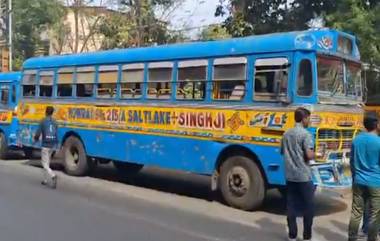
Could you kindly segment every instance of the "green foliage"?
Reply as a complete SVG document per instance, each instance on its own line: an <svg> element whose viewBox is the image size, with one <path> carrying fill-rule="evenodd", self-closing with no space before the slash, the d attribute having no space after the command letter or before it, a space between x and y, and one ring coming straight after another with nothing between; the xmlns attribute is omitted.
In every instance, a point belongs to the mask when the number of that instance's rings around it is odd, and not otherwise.
<svg viewBox="0 0 380 241"><path fill-rule="evenodd" d="M329 0L293 0L290 4L288 0L270 0L262 1L240 0L221 0L220 4L217 8L215 14L217 16L221 16L228 15L224 25L233 36L244 36L254 34L261 34L284 31L299 30L307 28L308 22L316 17L335 11L336 7L335 1Z"/></svg>
<svg viewBox="0 0 380 241"><path fill-rule="evenodd" d="M174 32L169 30L168 27L169 23L158 19L155 12L155 7L161 7L168 8L174 4L175 0L157 0L153 1L145 0L122 0L122 6L121 12L105 17L98 31L105 37L102 47L105 49L120 48L135 46L144 46L156 44L161 44L174 42L183 39L181 32Z"/></svg>
<svg viewBox="0 0 380 241"><path fill-rule="evenodd" d="M227 16L224 25L229 33L233 36L245 36L255 34L262 34L276 32L303 30L308 28L312 20L319 19L326 23L327 26L335 28L355 34L358 38L363 61L378 65L380 64L380 13L380 0L296 0L292 1L282 0L267 0L263 1L241 0L221 0L215 12L216 16Z"/></svg>
<svg viewBox="0 0 380 241"><path fill-rule="evenodd" d="M229 38L232 36L227 32L227 29L219 24L214 24L216 25L211 25L203 30L200 35L199 38L201 40L209 41L210 40L215 40Z"/></svg>
<svg viewBox="0 0 380 241"><path fill-rule="evenodd" d="M380 65L380 17L378 13L380 12L380 1L344 0L346 1L340 0L338 3L339 12L331 14L326 17L327 25L331 27L354 33L357 36L363 62L367 62L374 65Z"/></svg>
<svg viewBox="0 0 380 241"><path fill-rule="evenodd" d="M13 2L13 6L14 42L14 49L15 67L19 66L19 63L28 58L34 56L35 52L43 45L43 41L40 35L52 25L59 21L64 14L64 9L58 0L18 0Z"/></svg>

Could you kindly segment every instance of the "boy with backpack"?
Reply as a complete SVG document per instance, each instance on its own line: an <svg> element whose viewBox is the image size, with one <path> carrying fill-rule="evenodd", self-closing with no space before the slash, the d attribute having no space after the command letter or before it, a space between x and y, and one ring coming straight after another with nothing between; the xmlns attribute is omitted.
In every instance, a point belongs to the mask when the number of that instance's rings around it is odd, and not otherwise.
<svg viewBox="0 0 380 241"><path fill-rule="evenodd" d="M37 142L42 134L42 136L41 162L43 167L44 173L44 180L40 183L43 185L48 185L48 178L50 177L51 182L51 186L54 190L57 185L57 176L50 167L51 158L54 152L57 147L58 142L57 129L57 124L55 120L54 120L52 116L54 112L54 108L52 106L48 106L45 112L46 116L40 123L37 131L33 139Z"/></svg>

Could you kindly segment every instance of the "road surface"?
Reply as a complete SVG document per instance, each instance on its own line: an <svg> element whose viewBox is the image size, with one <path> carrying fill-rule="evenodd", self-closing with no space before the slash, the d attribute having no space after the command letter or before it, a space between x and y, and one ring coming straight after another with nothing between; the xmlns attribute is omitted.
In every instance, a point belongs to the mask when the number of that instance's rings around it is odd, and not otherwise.
<svg viewBox="0 0 380 241"><path fill-rule="evenodd" d="M90 177L70 177L58 171L59 181L57 190L52 190L40 185L41 169L28 165L28 161L21 160L11 161L0 161L0 228L1 240L8 241L88 241L150 241L168 241L172 240L187 241L224 241L263 240L272 241L286 239L286 231L283 200L275 193L270 194L262 210L255 212L246 212L227 207L219 202L212 199L212 195L208 190L208 178L182 173L152 169L145 170L133 180L122 181L116 177L115 171L110 167L101 168ZM349 209L347 200L327 198L319 195L315 231L319 240L345 241Z"/></svg>

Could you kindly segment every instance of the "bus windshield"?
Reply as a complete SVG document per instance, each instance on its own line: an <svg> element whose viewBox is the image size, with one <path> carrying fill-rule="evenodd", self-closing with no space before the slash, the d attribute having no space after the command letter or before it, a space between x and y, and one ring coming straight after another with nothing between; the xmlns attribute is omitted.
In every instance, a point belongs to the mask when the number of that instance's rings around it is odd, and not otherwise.
<svg viewBox="0 0 380 241"><path fill-rule="evenodd" d="M356 63L348 62L347 65L347 95L355 98L363 96L362 95L362 86L361 71L361 67L360 65Z"/></svg>
<svg viewBox="0 0 380 241"><path fill-rule="evenodd" d="M347 104L347 101L359 101L362 95L361 74L361 69L359 64L351 62L345 62L341 59L332 57L326 57L318 56L318 84L319 100L326 102L341 103L342 101ZM346 83L344 77L346 74Z"/></svg>

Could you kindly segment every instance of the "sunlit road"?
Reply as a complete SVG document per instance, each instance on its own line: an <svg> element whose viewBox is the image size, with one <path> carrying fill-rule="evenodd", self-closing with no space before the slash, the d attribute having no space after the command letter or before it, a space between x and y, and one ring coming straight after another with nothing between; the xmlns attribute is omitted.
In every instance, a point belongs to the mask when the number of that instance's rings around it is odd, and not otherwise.
<svg viewBox="0 0 380 241"><path fill-rule="evenodd" d="M284 240L286 230L281 201L277 199L268 200L263 210L255 213L244 212L226 207L221 204L207 200L202 181L181 185L188 176L184 175L177 180L170 180L170 173L166 178L148 174L150 170L142 172L141 177L136 179L135 184L111 181L114 173L108 169L101 171L93 177L79 178L69 177L59 172L59 185L57 190L52 190L40 185L40 169L26 165L21 161L0 161L0 240L9 241L69 241L102 241L149 240L162 241L177 240L182 241L223 240ZM320 216L317 220L320 224L315 228L322 240L345 240L344 234L347 220L347 206L344 202L336 204L331 204L331 200L323 204L319 211ZM200 190L199 196L193 194ZM169 188L169 184L174 182L173 186Z"/></svg>

